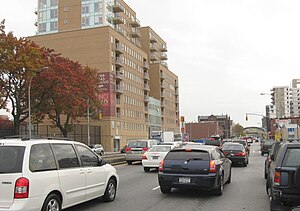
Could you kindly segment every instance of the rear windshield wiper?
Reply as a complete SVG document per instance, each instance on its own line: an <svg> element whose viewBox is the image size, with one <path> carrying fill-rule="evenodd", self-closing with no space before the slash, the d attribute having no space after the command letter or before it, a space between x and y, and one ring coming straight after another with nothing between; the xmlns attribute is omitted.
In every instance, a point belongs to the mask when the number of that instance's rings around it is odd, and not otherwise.
<svg viewBox="0 0 300 211"><path fill-rule="evenodd" d="M191 158L185 161L188 162L192 160L204 160L201 158Z"/></svg>

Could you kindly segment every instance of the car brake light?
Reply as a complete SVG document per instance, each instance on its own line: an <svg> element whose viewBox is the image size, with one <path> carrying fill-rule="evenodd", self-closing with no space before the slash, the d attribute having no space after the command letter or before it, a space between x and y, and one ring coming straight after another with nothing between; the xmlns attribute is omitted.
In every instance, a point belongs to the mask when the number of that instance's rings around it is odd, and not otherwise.
<svg viewBox="0 0 300 211"><path fill-rule="evenodd" d="M147 160L147 158L145 154L143 154L142 157L143 160Z"/></svg>
<svg viewBox="0 0 300 211"><path fill-rule="evenodd" d="M193 150L190 148L186 148L185 151L187 152L191 152Z"/></svg>
<svg viewBox="0 0 300 211"><path fill-rule="evenodd" d="M281 177L281 176L280 172L278 172L276 171L274 175L274 184L276 185L280 185Z"/></svg>
<svg viewBox="0 0 300 211"><path fill-rule="evenodd" d="M148 147L144 147L143 149L142 147L142 151L148 151L149 148Z"/></svg>
<svg viewBox="0 0 300 211"><path fill-rule="evenodd" d="M229 154L229 152L224 152L224 154L225 156Z"/></svg>
<svg viewBox="0 0 300 211"><path fill-rule="evenodd" d="M247 154L244 152L239 152L234 154L236 156L245 156Z"/></svg>
<svg viewBox="0 0 300 211"><path fill-rule="evenodd" d="M216 165L214 160L212 160L211 162L210 160L210 164L209 171L211 173L216 173Z"/></svg>
<svg viewBox="0 0 300 211"><path fill-rule="evenodd" d="M126 152L131 150L131 148L130 147L126 147L125 152L126 150Z"/></svg>
<svg viewBox="0 0 300 211"><path fill-rule="evenodd" d="M22 177L18 179L17 180L15 184L15 188L14 197L16 199L24 198L28 198L29 192L29 180L26 178Z"/></svg>
<svg viewBox="0 0 300 211"><path fill-rule="evenodd" d="M162 160L159 165L159 171L163 171L164 169L164 160Z"/></svg>

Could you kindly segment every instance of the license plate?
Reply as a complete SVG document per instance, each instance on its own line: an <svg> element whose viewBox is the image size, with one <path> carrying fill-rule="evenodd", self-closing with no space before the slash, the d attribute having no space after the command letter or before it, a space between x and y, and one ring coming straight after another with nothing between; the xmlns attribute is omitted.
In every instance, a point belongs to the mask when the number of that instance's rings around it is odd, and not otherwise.
<svg viewBox="0 0 300 211"><path fill-rule="evenodd" d="M142 152L140 151L132 151L132 154L140 154Z"/></svg>
<svg viewBox="0 0 300 211"><path fill-rule="evenodd" d="M179 177L179 183L185 183L183 184L190 183L190 178L188 177Z"/></svg>
<svg viewBox="0 0 300 211"><path fill-rule="evenodd" d="M234 154L230 154L230 156L234 157Z"/></svg>
<svg viewBox="0 0 300 211"><path fill-rule="evenodd" d="M160 157L158 156L152 156L152 159L158 159Z"/></svg>

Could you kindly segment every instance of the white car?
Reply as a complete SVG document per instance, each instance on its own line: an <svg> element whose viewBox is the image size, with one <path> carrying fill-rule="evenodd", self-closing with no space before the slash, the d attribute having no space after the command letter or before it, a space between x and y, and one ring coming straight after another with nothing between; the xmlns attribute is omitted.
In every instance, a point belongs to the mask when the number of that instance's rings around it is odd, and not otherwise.
<svg viewBox="0 0 300 211"><path fill-rule="evenodd" d="M66 208L101 196L104 201L113 201L116 195L116 191L119 185L119 178L115 168L108 164L83 143L67 140L54 140L50 139L0 139L0 211L34 211L39 210L43 211L54 210L59 211Z"/></svg>
<svg viewBox="0 0 300 211"><path fill-rule="evenodd" d="M93 151L101 156L105 155L104 154L104 149L102 145L100 144L93 144L95 145L91 145L90 147L92 150Z"/></svg>
<svg viewBox="0 0 300 211"><path fill-rule="evenodd" d="M159 166L160 161L164 159L168 152L176 146L173 145L154 145L153 147L148 150L150 151L145 152L142 157L142 164L145 172L149 172L151 168L158 168Z"/></svg>

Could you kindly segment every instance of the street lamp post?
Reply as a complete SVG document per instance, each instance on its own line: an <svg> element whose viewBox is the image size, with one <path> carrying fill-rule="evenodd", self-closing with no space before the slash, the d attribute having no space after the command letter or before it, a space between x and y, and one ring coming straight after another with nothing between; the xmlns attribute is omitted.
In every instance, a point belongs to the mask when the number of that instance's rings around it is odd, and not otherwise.
<svg viewBox="0 0 300 211"><path fill-rule="evenodd" d="M31 137L31 126L32 128L31 121L31 86L32 80L34 76L35 75L32 75L29 80L28 91L28 134L30 139ZM50 68L48 67L43 67L41 68L36 70L35 73L38 73L44 70L46 70Z"/></svg>

